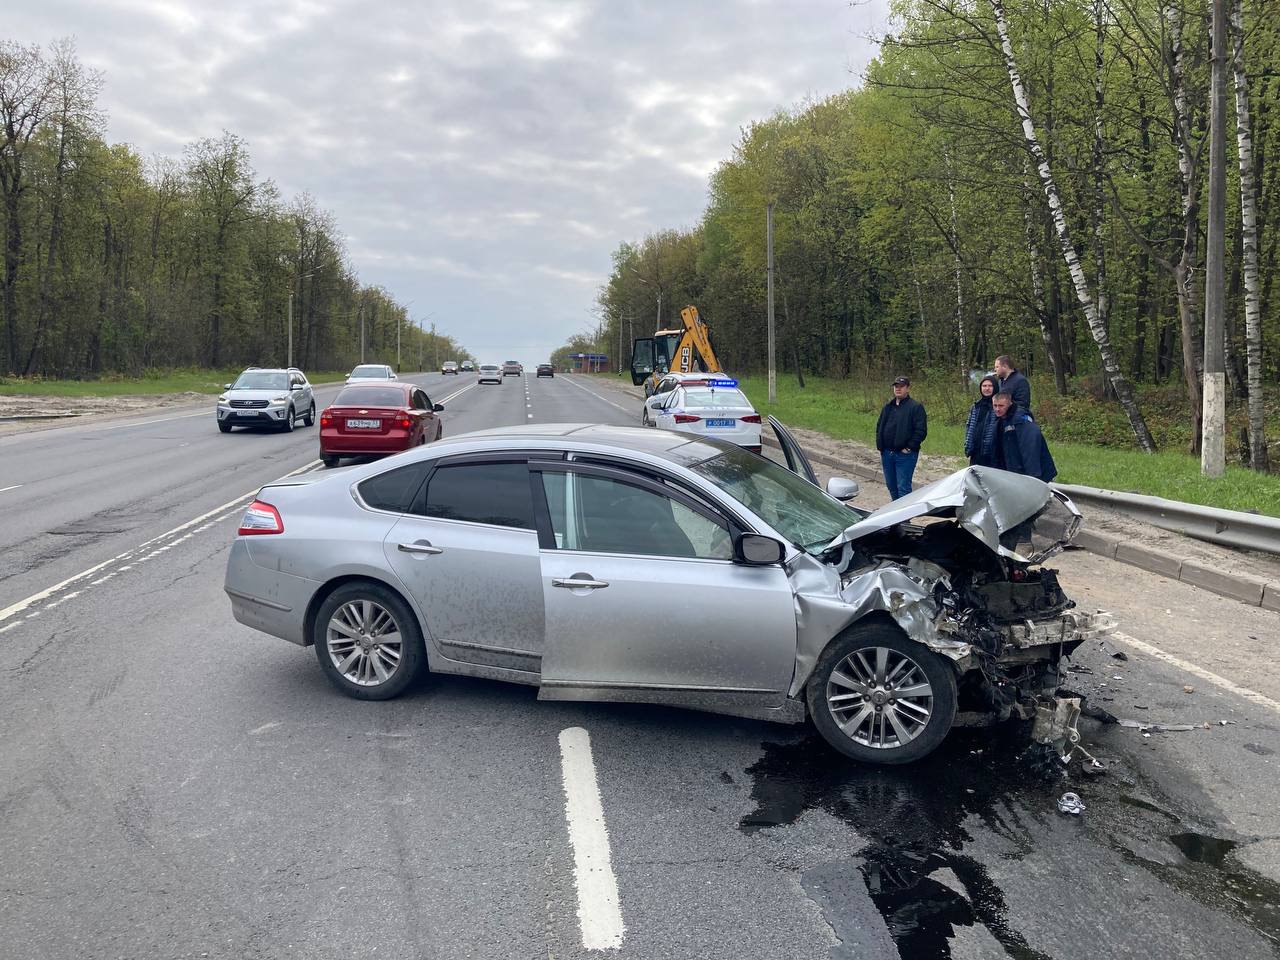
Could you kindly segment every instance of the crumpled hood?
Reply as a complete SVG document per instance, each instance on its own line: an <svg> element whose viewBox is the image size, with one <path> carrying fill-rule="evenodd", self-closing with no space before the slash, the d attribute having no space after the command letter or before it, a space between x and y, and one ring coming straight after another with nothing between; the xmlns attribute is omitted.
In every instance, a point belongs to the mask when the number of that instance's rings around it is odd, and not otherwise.
<svg viewBox="0 0 1280 960"><path fill-rule="evenodd" d="M970 466L898 499L852 525L832 541L828 549L853 542L867 535L923 516L955 519L958 524L996 553L1021 562L1038 563L1057 552L1074 537L1081 524L1081 515L1068 498L1038 479L988 467Z"/></svg>

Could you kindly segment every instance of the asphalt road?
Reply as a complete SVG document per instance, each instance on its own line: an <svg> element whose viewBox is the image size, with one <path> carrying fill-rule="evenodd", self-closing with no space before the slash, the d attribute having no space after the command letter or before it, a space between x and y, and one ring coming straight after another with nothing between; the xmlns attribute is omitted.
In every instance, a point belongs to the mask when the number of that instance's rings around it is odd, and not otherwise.
<svg viewBox="0 0 1280 960"><path fill-rule="evenodd" d="M220 584L242 497L270 479L315 465L316 432L218 434L209 411L167 413L0 438L0 489L0 527L0 732L0 957L113 957L587 957L566 810L559 737L566 728L588 731L623 925L619 957L1275 957L1280 943L1280 819L1274 802L1280 713L1131 648L1126 662L1094 648L1081 651L1073 678L1116 714L1161 720L1211 719L1214 729L1152 734L1087 722L1086 746L1113 764L1102 778L1047 779L1027 767L1010 732L958 731L932 759L902 770L869 769L841 759L802 729L651 707L536 702L533 689L467 679L434 678L398 701L364 704L336 694L306 651L235 624ZM634 404L594 378L510 379L498 387L430 374L415 379L446 404L445 435L496 425L574 420L634 423ZM1128 568L1119 568L1128 594L1163 599L1171 588ZM1125 630L1156 645L1168 631L1153 607L1147 623L1132 614ZM1079 818L1058 813L1055 800L1070 788L1088 805ZM654 612L682 630L680 615L655 596ZM95 571L24 605L23 601L100 564Z"/></svg>

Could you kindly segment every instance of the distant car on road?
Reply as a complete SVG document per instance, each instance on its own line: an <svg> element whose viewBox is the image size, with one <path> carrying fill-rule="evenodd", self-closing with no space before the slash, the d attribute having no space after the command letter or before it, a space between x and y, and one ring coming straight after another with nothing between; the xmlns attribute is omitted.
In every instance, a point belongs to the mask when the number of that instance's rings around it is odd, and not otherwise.
<svg viewBox="0 0 1280 960"><path fill-rule="evenodd" d="M504 374L499 366L495 364L481 364L479 368L478 379L478 383L483 384L489 382L500 384L503 382Z"/></svg>
<svg viewBox="0 0 1280 960"><path fill-rule="evenodd" d="M554 377L554 368L552 364L548 363L540 363L536 369L536 376L541 377L545 376L550 377Z"/></svg>
<svg viewBox="0 0 1280 960"><path fill-rule="evenodd" d="M519 376L523 374L523 369L522 364L516 361L508 360L502 366L502 376L507 376L512 375Z"/></svg>
<svg viewBox="0 0 1280 960"><path fill-rule="evenodd" d="M469 360L464 360L461 365L461 370L464 372L474 372L475 368L474 363Z"/></svg>
<svg viewBox="0 0 1280 960"><path fill-rule="evenodd" d="M245 370L234 383L224 384L225 393L218 398L216 414L219 431L226 433L236 426L274 426L287 432L292 430L298 418L307 426L314 425L316 412L313 388L299 368L260 368L252 367Z"/></svg>
<svg viewBox="0 0 1280 960"><path fill-rule="evenodd" d="M347 383L371 381L393 381L398 379L397 375L389 365L379 364L362 364L356 366L346 379Z"/></svg>
<svg viewBox="0 0 1280 960"><path fill-rule="evenodd" d="M450 374L457 375L459 371L458 363L454 361L446 361L442 364L441 373L444 374Z"/></svg>
<svg viewBox="0 0 1280 960"><path fill-rule="evenodd" d="M336 466L340 457L396 453L437 440L442 436L442 422L436 414L443 410L443 404L433 404L423 389L411 384L362 382L345 387L330 406L320 416L320 458L326 467Z"/></svg>

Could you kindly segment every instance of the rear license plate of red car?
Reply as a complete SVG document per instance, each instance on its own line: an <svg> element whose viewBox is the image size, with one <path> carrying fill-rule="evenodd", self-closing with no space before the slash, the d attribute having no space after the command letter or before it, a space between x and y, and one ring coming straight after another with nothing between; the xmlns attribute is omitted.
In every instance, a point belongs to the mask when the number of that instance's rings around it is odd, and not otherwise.
<svg viewBox="0 0 1280 960"><path fill-rule="evenodd" d="M381 426L381 419L347 419L346 423L347 429L379 429Z"/></svg>

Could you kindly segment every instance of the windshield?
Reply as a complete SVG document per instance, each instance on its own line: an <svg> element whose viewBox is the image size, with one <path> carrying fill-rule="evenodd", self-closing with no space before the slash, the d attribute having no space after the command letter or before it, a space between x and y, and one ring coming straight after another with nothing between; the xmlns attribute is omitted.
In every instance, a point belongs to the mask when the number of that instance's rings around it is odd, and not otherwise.
<svg viewBox="0 0 1280 960"><path fill-rule="evenodd" d="M237 390L288 390L288 374L279 372L244 372L235 382L232 389Z"/></svg>
<svg viewBox="0 0 1280 960"><path fill-rule="evenodd" d="M485 364L480 367L481 370L493 371L498 369L497 365L489 364Z"/></svg>
<svg viewBox="0 0 1280 960"><path fill-rule="evenodd" d="M865 515L835 500L804 479L777 464L740 449L735 449L695 465L692 469L718 486L768 523L788 540L811 554L817 555L848 526Z"/></svg>
<svg viewBox="0 0 1280 960"><path fill-rule="evenodd" d="M752 409L750 402L741 391L732 389L719 389L699 388L685 390L685 407L712 408L743 408Z"/></svg>
<svg viewBox="0 0 1280 960"><path fill-rule="evenodd" d="M383 378L387 377L387 367L378 365L360 365L353 369L350 377L370 377Z"/></svg>
<svg viewBox="0 0 1280 960"><path fill-rule="evenodd" d="M341 391L334 402L334 406L364 406L403 407L406 403L404 391L391 387L368 386L368 387L347 388Z"/></svg>

